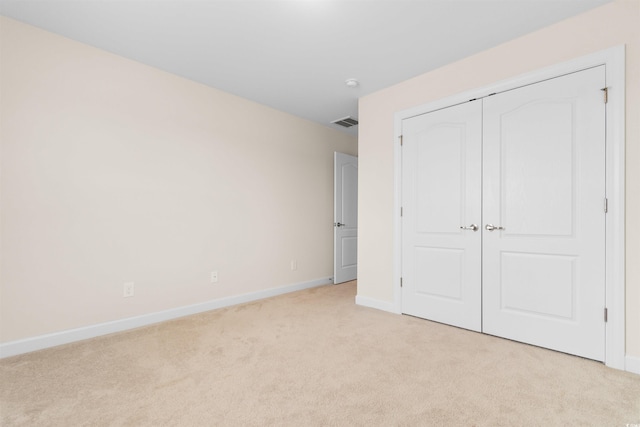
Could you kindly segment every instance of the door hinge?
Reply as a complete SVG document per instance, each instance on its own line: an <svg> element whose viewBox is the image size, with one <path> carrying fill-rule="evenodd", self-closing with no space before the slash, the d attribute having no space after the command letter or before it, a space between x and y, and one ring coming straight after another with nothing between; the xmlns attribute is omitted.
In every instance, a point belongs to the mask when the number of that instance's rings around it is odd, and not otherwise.
<svg viewBox="0 0 640 427"><path fill-rule="evenodd" d="M403 287L403 279L401 276L400 281L400 287Z"/></svg>
<svg viewBox="0 0 640 427"><path fill-rule="evenodd" d="M605 198L604 201L604 212L607 213L608 213L608 198Z"/></svg>
<svg viewBox="0 0 640 427"><path fill-rule="evenodd" d="M604 310L604 322L608 322L608 310L606 307Z"/></svg>
<svg viewBox="0 0 640 427"><path fill-rule="evenodd" d="M603 91L604 95L604 102L605 104L608 103L608 87L604 87L606 88L602 88L601 91Z"/></svg>
<svg viewBox="0 0 640 427"><path fill-rule="evenodd" d="M400 215L402 218L403 214L403 207L401 207L400 210Z"/></svg>
<svg viewBox="0 0 640 427"><path fill-rule="evenodd" d="M401 135L399 136L400 142L400 146L403 146L403 135Z"/></svg>

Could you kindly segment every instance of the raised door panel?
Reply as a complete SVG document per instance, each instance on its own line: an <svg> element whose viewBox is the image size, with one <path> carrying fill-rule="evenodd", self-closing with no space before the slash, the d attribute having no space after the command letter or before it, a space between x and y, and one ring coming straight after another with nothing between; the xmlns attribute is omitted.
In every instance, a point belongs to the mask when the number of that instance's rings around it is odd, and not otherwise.
<svg viewBox="0 0 640 427"><path fill-rule="evenodd" d="M336 152L334 158L334 284L343 283L357 278L357 224L358 216L357 212L358 170L358 159L354 156Z"/></svg>
<svg viewBox="0 0 640 427"><path fill-rule="evenodd" d="M600 89L605 86L604 67L598 67L489 97L484 100L483 222L503 229L483 230L483 332L599 360L604 360L604 312L605 172L604 105Z"/></svg>
<svg viewBox="0 0 640 427"><path fill-rule="evenodd" d="M402 309L404 313L477 331L481 330L481 243L480 232L461 228L481 221L481 102L470 102L406 120L403 124L403 167L402 190L403 218L402 224L403 256L402 274L403 280Z"/></svg>
<svg viewBox="0 0 640 427"><path fill-rule="evenodd" d="M348 158L346 163L341 163L341 186L342 188L340 202L340 217L343 223L345 223L347 228L357 228L358 213L357 192L358 173L357 158L352 159Z"/></svg>

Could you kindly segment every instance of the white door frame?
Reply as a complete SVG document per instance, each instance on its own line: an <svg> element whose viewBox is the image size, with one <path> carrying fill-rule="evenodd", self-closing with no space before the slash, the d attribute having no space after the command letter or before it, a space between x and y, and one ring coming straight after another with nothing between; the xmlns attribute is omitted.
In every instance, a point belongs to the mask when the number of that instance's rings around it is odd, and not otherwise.
<svg viewBox="0 0 640 427"><path fill-rule="evenodd" d="M334 152L334 229L333 280L334 284L342 283L357 279L357 170L358 160L357 156L347 154L338 152ZM355 166L356 173L355 180L348 179L349 174L345 176L346 166ZM353 260L354 264L347 265L343 265L345 250L346 249L347 258ZM348 246L344 248L343 243L348 240L356 242L356 247ZM344 193L345 189L353 191L355 197L349 197ZM344 206L345 201L355 202L355 206Z"/></svg>
<svg viewBox="0 0 640 427"><path fill-rule="evenodd" d="M625 46L621 45L493 84L395 113L394 129L394 307L396 313L401 314L401 298L400 279L402 268L401 197L402 155L400 147L400 138L402 130L402 120L489 95L549 79L600 65L606 65L606 81L609 96L606 111L606 189L608 201L608 212L606 218L606 303L608 311L608 321L605 328L605 364L610 367L625 370L625 157Z"/></svg>

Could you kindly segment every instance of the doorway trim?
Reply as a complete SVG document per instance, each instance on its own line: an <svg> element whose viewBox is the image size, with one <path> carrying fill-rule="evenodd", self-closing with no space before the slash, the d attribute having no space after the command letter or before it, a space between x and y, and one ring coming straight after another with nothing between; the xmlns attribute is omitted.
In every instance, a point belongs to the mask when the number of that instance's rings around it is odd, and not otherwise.
<svg viewBox="0 0 640 427"><path fill-rule="evenodd" d="M333 263L333 284L338 284L357 279L357 194L358 188L357 181L358 157L335 151L334 156L334 202ZM346 173L346 166L355 167L355 177ZM345 248L347 257L355 263L344 266ZM343 244L349 240L355 243L355 247ZM348 194L350 189L354 194ZM347 189L347 195L343 192ZM355 204L345 203L349 201Z"/></svg>
<svg viewBox="0 0 640 427"><path fill-rule="evenodd" d="M606 65L606 82L609 96L606 111L606 188L608 203L608 212L606 216L605 299L608 312L608 320L605 326L605 365L616 369L625 370L625 198L625 46L621 45L601 51L465 92L398 112L394 116L394 299L394 312L401 314L402 231L401 226L402 151L400 145L403 120L493 94L513 89L601 65Z"/></svg>

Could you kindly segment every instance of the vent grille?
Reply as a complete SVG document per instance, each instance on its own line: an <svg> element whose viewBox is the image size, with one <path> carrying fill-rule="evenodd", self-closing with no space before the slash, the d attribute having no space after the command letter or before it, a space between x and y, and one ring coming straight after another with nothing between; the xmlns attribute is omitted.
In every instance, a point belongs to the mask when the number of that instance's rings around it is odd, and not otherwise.
<svg viewBox="0 0 640 427"><path fill-rule="evenodd" d="M358 121L355 119L349 116L343 118L332 121L331 123L334 124L347 128L358 125Z"/></svg>

